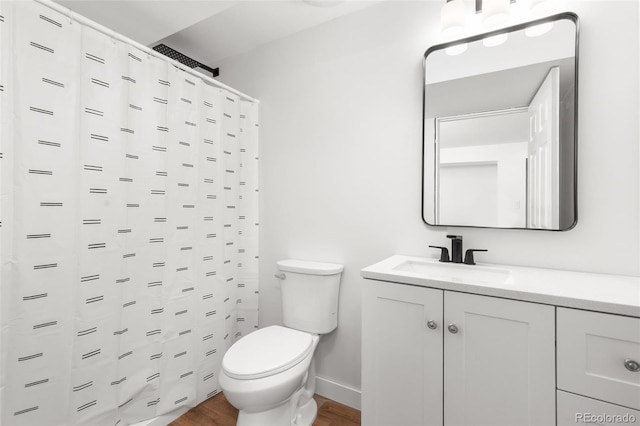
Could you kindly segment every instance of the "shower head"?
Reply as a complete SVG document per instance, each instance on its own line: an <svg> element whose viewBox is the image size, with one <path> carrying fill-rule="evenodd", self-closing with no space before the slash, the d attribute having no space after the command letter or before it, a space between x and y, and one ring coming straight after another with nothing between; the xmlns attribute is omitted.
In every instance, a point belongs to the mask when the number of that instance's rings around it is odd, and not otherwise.
<svg viewBox="0 0 640 426"><path fill-rule="evenodd" d="M197 61L177 51L166 45L161 43L153 47L153 51L154 50L172 59L177 61L186 66L190 68L195 69L199 68L211 73L213 78L219 76L219 68L212 68Z"/></svg>

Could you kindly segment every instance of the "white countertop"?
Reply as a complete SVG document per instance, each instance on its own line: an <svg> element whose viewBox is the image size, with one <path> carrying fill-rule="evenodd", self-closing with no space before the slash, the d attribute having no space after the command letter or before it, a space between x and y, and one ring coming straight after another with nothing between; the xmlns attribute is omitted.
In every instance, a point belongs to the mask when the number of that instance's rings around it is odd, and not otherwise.
<svg viewBox="0 0 640 426"><path fill-rule="evenodd" d="M503 282L480 283L462 279L453 281L435 278L428 278L419 272L394 269L404 262L437 262L437 259L399 255L395 255L361 270L361 276L368 279L392 282L513 299L573 308L583 309L616 314L640 317L640 277L557 270L494 264L478 263L478 267L497 268L509 271L509 278ZM457 263L454 267L464 268L469 266Z"/></svg>

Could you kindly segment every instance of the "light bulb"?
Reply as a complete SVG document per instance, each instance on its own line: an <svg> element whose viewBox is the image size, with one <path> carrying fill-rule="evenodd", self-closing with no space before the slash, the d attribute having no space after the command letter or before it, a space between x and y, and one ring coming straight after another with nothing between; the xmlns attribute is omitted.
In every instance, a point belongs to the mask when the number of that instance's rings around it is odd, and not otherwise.
<svg viewBox="0 0 640 426"><path fill-rule="evenodd" d="M454 38L463 35L465 23L465 8L463 0L453 0L443 4L441 11L441 34L447 38Z"/></svg>
<svg viewBox="0 0 640 426"><path fill-rule="evenodd" d="M488 28L494 28L505 22L508 18L510 13L510 0L483 0L482 5L482 16L483 24Z"/></svg>
<svg viewBox="0 0 640 426"><path fill-rule="evenodd" d="M551 13L552 9L552 1L548 0L528 0L530 13L536 16L541 16L546 15Z"/></svg>

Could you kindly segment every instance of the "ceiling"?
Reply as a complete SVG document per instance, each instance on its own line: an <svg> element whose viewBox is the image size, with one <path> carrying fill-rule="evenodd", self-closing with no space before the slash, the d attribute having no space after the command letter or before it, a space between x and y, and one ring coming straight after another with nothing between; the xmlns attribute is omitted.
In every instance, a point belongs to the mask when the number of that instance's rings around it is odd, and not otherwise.
<svg viewBox="0 0 640 426"><path fill-rule="evenodd" d="M539 88L552 67L559 66L560 76L561 98L573 94L575 73L575 57L543 62L461 78L429 84L425 88L428 98L432 100L425 105L425 114L429 117L445 117L475 113L485 111L494 111L524 107L528 107Z"/></svg>
<svg viewBox="0 0 640 426"><path fill-rule="evenodd" d="M59 4L125 36L150 47L162 43L214 69L221 60L247 52L261 45L290 35L375 4L382 0L192 0L54 0Z"/></svg>

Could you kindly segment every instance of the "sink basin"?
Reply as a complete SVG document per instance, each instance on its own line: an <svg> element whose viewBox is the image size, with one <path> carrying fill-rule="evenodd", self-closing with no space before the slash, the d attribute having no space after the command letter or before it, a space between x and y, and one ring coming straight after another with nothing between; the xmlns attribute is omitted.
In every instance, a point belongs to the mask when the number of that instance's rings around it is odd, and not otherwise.
<svg viewBox="0 0 640 426"><path fill-rule="evenodd" d="M405 260L393 267L392 270L398 272L404 272L419 275L426 279L471 283L492 283L496 284L505 283L510 276L509 270L493 267L489 267L478 265L471 265L447 263L439 262L435 260L426 259L422 260L411 260Z"/></svg>

